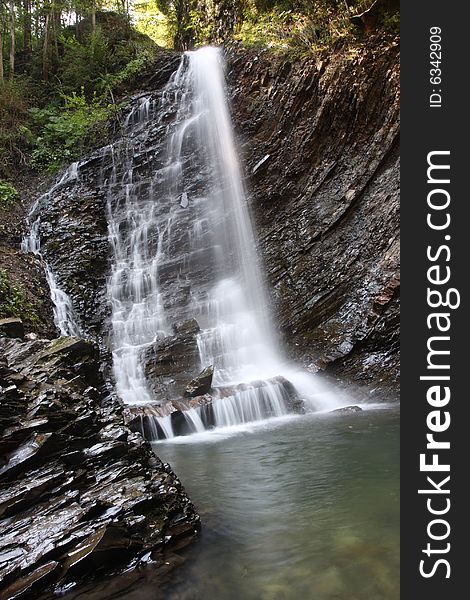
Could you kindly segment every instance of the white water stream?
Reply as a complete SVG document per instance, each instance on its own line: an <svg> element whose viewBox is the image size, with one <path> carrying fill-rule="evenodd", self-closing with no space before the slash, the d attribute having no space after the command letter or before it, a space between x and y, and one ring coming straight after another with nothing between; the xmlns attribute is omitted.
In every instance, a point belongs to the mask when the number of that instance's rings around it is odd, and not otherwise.
<svg viewBox="0 0 470 600"><path fill-rule="evenodd" d="M125 121L128 128L146 128L155 117L154 113L176 112L174 123L167 128L168 141L165 161L152 175L150 183L135 173L135 155L139 156L139 149L111 149L113 168L107 181L109 236L114 257L108 293L112 308L112 342L114 370L118 393L127 404L148 404L156 401L146 382L142 354L148 346L171 332L165 294L175 280L190 287L189 315L197 319L201 329L197 339L201 368L214 365L214 387L264 380L262 387L249 385L229 396L213 401L215 427L226 427L285 415L288 411L285 391L280 384L265 380L281 375L291 381L310 409L325 409L341 403L317 378L287 364L281 356L270 320L268 303L261 274L242 176L236 151L224 84L223 63L220 50L209 47L185 54L166 88L158 112L145 97ZM202 409L195 408L183 413L193 432L206 429ZM174 437L171 417L156 417L155 437ZM165 275L168 268L173 275L172 282Z"/></svg>
<svg viewBox="0 0 470 600"><path fill-rule="evenodd" d="M307 410L326 410L351 402L328 389L318 378L287 362L282 356L270 318L269 304L263 281L225 92L223 59L219 49L208 47L185 53L158 101L149 96L142 96L124 122L124 137L101 151L102 167L99 184L106 192L108 229L112 258L106 293L111 307L110 340L117 393L127 405L144 405L151 421L150 430L152 439L172 438L175 434L171 413L164 416L153 408L169 399L159 396L146 379L144 354L152 346L171 336L175 325L189 319L196 319L200 329L196 339L201 369L214 366L213 400L209 418L205 407L197 406L183 412L188 432L202 432L209 428L229 428L285 416L291 409L285 379L294 385ZM30 234L23 240L22 249L41 256L41 207L50 202L56 192L64 186L80 179L80 164L73 163L47 194L38 199L30 213ZM54 320L61 334L78 336L82 333L69 296L60 288L51 267L43 261L54 307Z"/></svg>
<svg viewBox="0 0 470 600"><path fill-rule="evenodd" d="M31 252L37 256L41 257L53 305L54 322L61 335L66 336L75 336L80 337L82 334L70 297L58 284L57 279L49 264L41 255L41 241L40 230L41 222L40 209L50 201L55 192L67 184L77 179L79 175L79 163L73 162L47 193L39 197L32 207L28 216L29 232L24 238L21 245L21 249L25 252Z"/></svg>

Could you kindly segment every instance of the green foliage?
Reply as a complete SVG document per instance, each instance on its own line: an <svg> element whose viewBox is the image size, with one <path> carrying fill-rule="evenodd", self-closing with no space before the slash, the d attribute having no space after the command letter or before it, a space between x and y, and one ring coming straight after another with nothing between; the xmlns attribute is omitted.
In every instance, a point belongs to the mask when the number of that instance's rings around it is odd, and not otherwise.
<svg viewBox="0 0 470 600"><path fill-rule="evenodd" d="M385 13L383 17L383 26L385 30L395 35L398 35L400 31L400 12L390 12Z"/></svg>
<svg viewBox="0 0 470 600"><path fill-rule="evenodd" d="M287 48L290 35L300 16L290 10L282 10L277 7L268 12L259 11L253 7L245 13L245 18L240 29L235 38L243 43L247 47L269 47L275 49Z"/></svg>
<svg viewBox="0 0 470 600"><path fill-rule="evenodd" d="M63 55L60 60L57 71L57 77L61 94L72 94L78 87L83 87L87 94L91 94L94 88L94 84L101 74L106 72L113 63L109 54L109 43L100 26L96 31L90 34L83 43L77 40L73 35L62 35L59 40L62 46Z"/></svg>
<svg viewBox="0 0 470 600"><path fill-rule="evenodd" d="M40 133L36 138L31 158L31 165L38 170L56 171L62 163L77 158L83 153L105 140L107 133L107 121L112 115L115 109L113 105L105 103L103 97L93 94L91 100L87 100L83 86L80 93L73 92L69 95L63 95L64 105L60 107L49 105L42 109L35 108L30 111Z"/></svg>
<svg viewBox="0 0 470 600"><path fill-rule="evenodd" d="M136 30L147 36L161 47L170 48L172 47L174 33L172 30L172 26L168 15L169 11L168 3L163 5L163 7L167 14L161 11L162 5L158 0L134 0L133 9L135 22L134 23Z"/></svg>
<svg viewBox="0 0 470 600"><path fill-rule="evenodd" d="M4 269L0 269L0 318L17 317L35 324L39 323L39 318L36 308L28 299L22 286L11 282L8 274Z"/></svg>
<svg viewBox="0 0 470 600"><path fill-rule="evenodd" d="M0 209L9 209L15 202L18 198L19 194L15 187L7 181L0 180Z"/></svg>
<svg viewBox="0 0 470 600"><path fill-rule="evenodd" d="M337 0L318 0L314 2L307 0L245 0L242 25L235 37L245 45L269 47L275 50L283 50L298 56L308 55L341 39L354 40L364 32L360 17L352 18L372 8L375 26L379 30L383 30L396 34L399 30L399 0L381 0L376 4L371 0L350 0L346 2Z"/></svg>
<svg viewBox="0 0 470 600"><path fill-rule="evenodd" d="M123 89L128 83L132 83L138 75L145 71L153 62L153 54L148 51L142 51L138 56L127 63L124 68L114 74L110 73L100 76L98 80L97 86L101 93L105 95L109 95L112 100L114 97L114 92Z"/></svg>
<svg viewBox="0 0 470 600"><path fill-rule="evenodd" d="M55 171L62 163L76 158L79 154L107 141L107 120L116 113L115 97L126 89L152 63L157 47L151 39L132 28L123 1L117 2L120 12L97 11L95 28L91 18L91 2L83 0L77 8L84 17L71 26L50 25L47 48L44 39L39 39L23 58L24 63L17 62L28 75L15 76L12 80L0 81L0 178L8 178L24 164L38 170ZM32 8L39 11L40 2ZM108 6L114 2L108 0L104 3ZM42 19L48 14L40 12ZM16 25L23 24L20 18ZM20 40L22 32L17 32Z"/></svg>

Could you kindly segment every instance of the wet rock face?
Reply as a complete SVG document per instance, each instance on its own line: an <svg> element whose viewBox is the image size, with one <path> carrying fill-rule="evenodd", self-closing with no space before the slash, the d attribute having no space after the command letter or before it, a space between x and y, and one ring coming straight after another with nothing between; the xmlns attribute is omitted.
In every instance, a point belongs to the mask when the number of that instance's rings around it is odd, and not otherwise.
<svg viewBox="0 0 470 600"><path fill-rule="evenodd" d="M169 400L175 397L183 395L188 381L199 370L199 356L196 337L200 329L196 319L190 319L173 327L174 334L158 340L146 349L143 357L144 369L148 385L158 399Z"/></svg>
<svg viewBox="0 0 470 600"><path fill-rule="evenodd" d="M192 397L201 396L210 392L214 373L214 366L208 366L196 377L189 382L185 389L185 396Z"/></svg>
<svg viewBox="0 0 470 600"><path fill-rule="evenodd" d="M242 148L254 218L277 323L292 357L314 370L327 369L340 376L367 383L373 381L393 390L398 388L399 338L399 54L397 43L374 40L360 48L320 55L308 61L292 63L264 52L232 49L228 51L228 73L233 115Z"/></svg>
<svg viewBox="0 0 470 600"><path fill-rule="evenodd" d="M324 368L336 376L394 391L398 390L399 340L399 109L399 59L397 43L372 38L360 48L337 48L307 60L293 62L265 51L232 48L227 51L227 77L232 109L256 227L259 253L263 261L276 323L290 357L314 371ZM112 153L107 148L83 161L79 179L60 188L41 212L44 253L64 290L70 294L85 331L105 343L109 329L109 307L106 297L106 280L109 275L111 255L107 235L106 184L112 173ZM144 357L151 386L159 399L171 399L204 365L198 364L195 332L174 330L157 348L150 348ZM171 324L191 319L190 289L185 277L205 283L212 268L202 252L189 260L172 261L159 267L164 290L162 301ZM163 160L167 126L176 117L172 109L142 131L128 132L136 182L155 172ZM183 257L188 249L191 212L184 207L197 196L201 183L188 155L187 187L181 197L178 209L188 214L172 232L172 241ZM147 96L158 106L163 87L179 59L174 55L164 55L156 69L157 77L148 82ZM142 184L142 202L151 192ZM118 172L117 181L123 180L124 171ZM139 104L138 96L130 104Z"/></svg>
<svg viewBox="0 0 470 600"><path fill-rule="evenodd" d="M55 328L53 320L53 309L43 264L39 257L32 254L25 254L20 249L22 239L26 232L26 206L37 191L38 183L20 180L14 182L21 194L21 199L8 209L0 209L0 319L21 318L26 333L34 333L47 337L55 335ZM10 335L3 325L0 329L0 337L3 332ZM34 192L30 189L34 186Z"/></svg>
<svg viewBox="0 0 470 600"><path fill-rule="evenodd" d="M103 394L98 348L92 342L73 338L23 341L4 337L0 339L0 563L0 596L4 598L39 597L42 591L67 588L72 584L149 561L157 565L165 563L165 553L192 541L199 530L199 518L174 473L156 457L141 436L124 425L121 408L116 399Z"/></svg>
<svg viewBox="0 0 470 600"><path fill-rule="evenodd" d="M0 319L0 337L10 337L23 339L25 332L23 323L21 319L17 318L8 318L4 319Z"/></svg>

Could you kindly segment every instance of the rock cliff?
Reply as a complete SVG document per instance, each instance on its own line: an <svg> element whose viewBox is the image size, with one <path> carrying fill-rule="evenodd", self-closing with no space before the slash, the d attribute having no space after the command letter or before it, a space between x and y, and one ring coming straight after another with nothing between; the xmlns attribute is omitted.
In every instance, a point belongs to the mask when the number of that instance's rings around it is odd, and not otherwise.
<svg viewBox="0 0 470 600"><path fill-rule="evenodd" d="M397 388L399 361L399 51L396 41L382 42L376 39L358 48L339 48L308 61L293 62L267 53L235 49L230 52L228 76L234 119L242 146L248 186L277 323L291 355L313 369L325 369L354 381L372 383L392 390Z"/></svg>
<svg viewBox="0 0 470 600"><path fill-rule="evenodd" d="M291 61L266 51L227 48L227 80L260 252L271 297L275 323L289 356L313 371L324 370L347 381L382 389L389 395L397 390L399 357L399 176L398 47L396 42L376 39L351 49L341 46L307 60ZM97 341L102 354L93 342L66 338L59 341L0 337L0 363L2 454L0 465L0 597L15 597L55 586L64 589L93 575L97 561L109 573L143 561L171 562L171 552L193 539L200 521L175 474L151 453L150 447L135 431L135 421L146 415L123 415L119 401L108 391L100 368L107 363L108 309L105 295L110 266L106 184L113 171L114 149L107 147L82 160L78 177L67 179L40 205L42 252L62 287L71 297L84 334ZM173 386L185 386L196 369L196 347L191 331L180 331L176 325L194 317L186 312L191 291L177 275L182 264L167 265L161 274L170 284L164 301L174 320L175 335L161 345ZM21 227L16 225L11 239L2 239L6 272L22 281L27 302L40 301L25 329L52 338L51 309L39 259L19 254ZM152 173L163 147L166 124L175 117L171 110L144 132L126 130L125 114L118 136L128 136L121 152L132 149L135 175ZM180 60L175 53L163 53L155 66L155 74L129 102L127 115L138 114L144 98L157 108L164 86ZM184 243L185 227L174 233L175 243ZM202 260L193 267L202 278L207 267ZM187 401L203 402L207 394Z"/></svg>
<svg viewBox="0 0 470 600"><path fill-rule="evenodd" d="M397 41L374 39L359 47L340 47L307 60L293 61L262 51L231 47L227 49L227 80L256 229L274 311L274 319L289 355L313 371L326 370L341 378L395 392L398 386L399 346L399 54ZM99 178L106 176L102 150L83 163L80 180L64 185L42 210L44 251L65 290L72 296L87 333L105 340L107 333L107 308L104 295L109 266L109 250L106 237L106 202ZM154 165L164 133L164 124L175 115L169 114L143 138L135 137L139 155L133 161L137 173L148 171ZM163 88L179 57L165 53L157 67L146 96L157 105ZM185 305L190 291L182 284L176 284L165 303L175 309L175 323L193 315L178 314L178 305ZM164 277L176 279L170 268ZM140 104L137 95L129 106Z"/></svg>
<svg viewBox="0 0 470 600"><path fill-rule="evenodd" d="M173 561L174 551L190 543L199 531L199 518L172 469L156 457L140 434L131 431L124 425L120 403L107 393L101 375L98 349L92 342L71 338L54 340L24 339L2 337L0 341L0 540L0 599L38 597L44 589L66 590L95 576L119 572L143 564L151 564L166 571Z"/></svg>

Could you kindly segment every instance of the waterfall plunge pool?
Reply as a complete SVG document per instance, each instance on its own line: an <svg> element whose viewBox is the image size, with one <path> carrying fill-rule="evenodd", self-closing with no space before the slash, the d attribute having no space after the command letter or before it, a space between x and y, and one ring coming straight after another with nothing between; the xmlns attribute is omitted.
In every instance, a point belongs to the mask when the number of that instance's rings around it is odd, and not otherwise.
<svg viewBox="0 0 470 600"><path fill-rule="evenodd" d="M298 417L285 417L239 431L224 431L178 438L153 445L156 453L173 467L200 512L203 526L200 541L183 551L184 563L172 573L164 587L151 567L95 585L76 597L98 600L121 598L134 600L397 600L399 594L399 405L373 405L359 413L345 414L314 413Z"/></svg>

